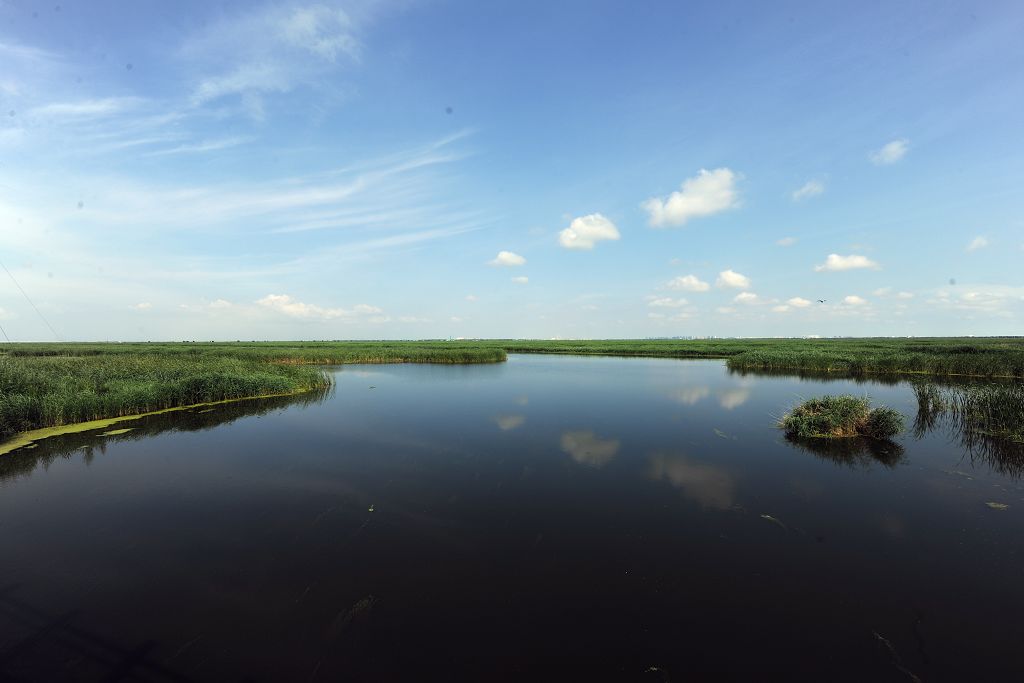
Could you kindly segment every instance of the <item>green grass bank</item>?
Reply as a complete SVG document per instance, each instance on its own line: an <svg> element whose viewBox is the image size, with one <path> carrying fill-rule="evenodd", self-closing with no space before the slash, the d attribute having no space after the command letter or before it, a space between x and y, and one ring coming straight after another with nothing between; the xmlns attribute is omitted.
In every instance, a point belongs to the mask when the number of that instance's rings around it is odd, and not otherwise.
<svg viewBox="0 0 1024 683"><path fill-rule="evenodd" d="M160 343L35 343L0 345L0 440L20 432L215 401L301 392L328 386L330 376L314 366L359 363L489 363L505 361L507 353L530 353L725 359L732 371L809 372L846 376L916 374L937 376L1024 377L1024 338L881 338L877 339L765 339L535 341L528 340Z"/></svg>

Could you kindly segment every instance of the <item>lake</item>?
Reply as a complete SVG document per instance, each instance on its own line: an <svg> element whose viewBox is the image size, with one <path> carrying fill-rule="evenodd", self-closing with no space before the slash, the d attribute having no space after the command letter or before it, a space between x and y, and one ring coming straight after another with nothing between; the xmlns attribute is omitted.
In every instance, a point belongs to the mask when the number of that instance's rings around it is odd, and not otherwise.
<svg viewBox="0 0 1024 683"><path fill-rule="evenodd" d="M954 435L939 428L918 436L909 430L893 444L855 444L820 450L787 442L774 423L798 399L829 393L866 394L914 419L917 404L908 384L731 374L720 361L511 355L505 364L462 366L412 365L345 366L334 371L335 387L326 395L228 404L121 423L122 434L80 433L47 440L0 459L0 680L280 681L389 680L672 680L777 677L880 681L1005 679L1019 675L1019 619L1024 613L1024 493L1016 471L965 450Z"/></svg>

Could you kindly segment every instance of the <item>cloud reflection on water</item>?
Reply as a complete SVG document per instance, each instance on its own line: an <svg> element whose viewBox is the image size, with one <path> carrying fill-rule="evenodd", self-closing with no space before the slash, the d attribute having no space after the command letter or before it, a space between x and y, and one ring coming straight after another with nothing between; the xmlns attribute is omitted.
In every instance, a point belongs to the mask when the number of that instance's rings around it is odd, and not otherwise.
<svg viewBox="0 0 1024 683"><path fill-rule="evenodd" d="M724 510L729 509L733 506L735 498L735 480L725 469L698 462L678 454L656 453L649 458L648 475L656 481L666 480L681 491L684 496L698 503L703 507Z"/></svg>
<svg viewBox="0 0 1024 683"><path fill-rule="evenodd" d="M526 422L526 418L524 415L514 414L506 414L504 415L499 415L494 418L499 428L503 431L509 431L517 428Z"/></svg>
<svg viewBox="0 0 1024 683"><path fill-rule="evenodd" d="M568 431L562 433L560 443L561 447L575 462L595 467L601 467L608 463L617 453L621 445L618 439L603 439L597 436L591 431Z"/></svg>

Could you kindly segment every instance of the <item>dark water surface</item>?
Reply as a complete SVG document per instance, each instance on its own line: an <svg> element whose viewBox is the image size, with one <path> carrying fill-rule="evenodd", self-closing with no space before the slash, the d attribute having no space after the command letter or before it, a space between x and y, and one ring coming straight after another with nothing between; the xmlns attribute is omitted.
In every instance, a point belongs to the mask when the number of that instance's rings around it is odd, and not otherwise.
<svg viewBox="0 0 1024 683"><path fill-rule="evenodd" d="M1024 493L1014 474L973 458L941 430L916 439L909 431L895 444L819 452L788 443L772 424L796 399L827 393L865 393L914 417L916 404L909 386L732 375L717 361L511 356L507 364L488 366L347 366L336 373L336 389L320 399L242 403L140 420L124 435L75 434L0 459L0 680L284 681L391 680L652 680L803 678L821 680L1006 680L1020 676L1024 606Z"/></svg>

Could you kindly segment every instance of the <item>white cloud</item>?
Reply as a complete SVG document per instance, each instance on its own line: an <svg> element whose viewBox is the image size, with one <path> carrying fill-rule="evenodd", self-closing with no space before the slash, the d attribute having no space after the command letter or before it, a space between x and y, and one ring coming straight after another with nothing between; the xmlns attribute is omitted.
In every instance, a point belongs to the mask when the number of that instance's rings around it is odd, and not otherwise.
<svg viewBox="0 0 1024 683"><path fill-rule="evenodd" d="M929 304L973 314L986 314L1009 318L1024 310L1024 287L978 284L952 288L945 288L938 290L933 298L926 301Z"/></svg>
<svg viewBox="0 0 1024 683"><path fill-rule="evenodd" d="M760 303L761 301L760 297L756 294L752 292L742 292L734 297L733 302L750 305Z"/></svg>
<svg viewBox="0 0 1024 683"><path fill-rule="evenodd" d="M977 236L972 240L966 248L966 252L972 252L989 246L989 242L987 238L983 236Z"/></svg>
<svg viewBox="0 0 1024 683"><path fill-rule="evenodd" d="M148 310L152 308L152 304L149 302L141 302L131 306L136 310Z"/></svg>
<svg viewBox="0 0 1024 683"><path fill-rule="evenodd" d="M683 276L679 276L669 281L666 286L668 289L689 291L694 292L703 292L708 290L711 286L706 282L702 281L694 275L690 274Z"/></svg>
<svg viewBox="0 0 1024 683"><path fill-rule="evenodd" d="M897 298L902 299L909 299L914 298L915 295L913 293L905 291L901 291L896 294Z"/></svg>
<svg viewBox="0 0 1024 683"><path fill-rule="evenodd" d="M110 97L48 104L31 109L28 113L29 116L38 117L73 118L84 118L108 116L120 113L135 107L145 101L140 98L134 97Z"/></svg>
<svg viewBox="0 0 1024 683"><path fill-rule="evenodd" d="M825 263L815 266L814 270L818 272L829 271L842 271L854 269L880 269L879 264L861 255L854 255L842 256L834 253L827 256Z"/></svg>
<svg viewBox="0 0 1024 683"><path fill-rule="evenodd" d="M649 301L647 305L650 307L661 308L674 308L686 306L688 303L685 298L674 299L667 297L660 298L655 298Z"/></svg>
<svg viewBox="0 0 1024 683"><path fill-rule="evenodd" d="M843 303L850 306L863 306L869 303L865 299L859 296L855 295L849 295L843 298Z"/></svg>
<svg viewBox="0 0 1024 683"><path fill-rule="evenodd" d="M165 156L178 154L199 153L222 150L251 142L254 138L246 137L230 137L219 139L202 141L202 142L186 144L147 153L145 156Z"/></svg>
<svg viewBox="0 0 1024 683"><path fill-rule="evenodd" d="M790 310L790 306L788 305L776 305L771 309L775 312L786 312Z"/></svg>
<svg viewBox="0 0 1024 683"><path fill-rule="evenodd" d="M811 306L812 302L806 299L799 297L794 297L787 300L786 303L788 305L797 308L805 308Z"/></svg>
<svg viewBox="0 0 1024 683"><path fill-rule="evenodd" d="M512 276L511 281L518 284L528 284L530 279L526 276L518 276L513 278Z"/></svg>
<svg viewBox="0 0 1024 683"><path fill-rule="evenodd" d="M232 306L231 302L223 299L216 299L208 305L209 308L214 309L226 309Z"/></svg>
<svg viewBox="0 0 1024 683"><path fill-rule="evenodd" d="M598 437L591 431L566 431L561 436L560 443L562 450L569 454L575 462L596 467L600 467L608 463L617 453L620 447L620 442L615 439L602 439Z"/></svg>
<svg viewBox="0 0 1024 683"><path fill-rule="evenodd" d="M297 8L281 23L281 33L284 40L291 45L311 52L328 61L334 62L341 53L358 60L360 49L359 44L352 33L352 21L343 10L316 5L316 6Z"/></svg>
<svg viewBox="0 0 1024 683"><path fill-rule="evenodd" d="M735 309L731 307L719 307L715 309L717 313L725 315L735 313Z"/></svg>
<svg viewBox="0 0 1024 683"><path fill-rule="evenodd" d="M640 206L649 213L649 223L652 227L681 226L691 219L715 214L739 206L739 199L736 187L738 175L728 168L720 168L709 171L701 168L697 176L684 180L680 191L673 192L666 199L650 198Z"/></svg>
<svg viewBox="0 0 1024 683"><path fill-rule="evenodd" d="M525 265L526 259L522 256L513 252L504 250L499 252L495 258L489 261L489 265L497 267L515 267Z"/></svg>
<svg viewBox="0 0 1024 683"><path fill-rule="evenodd" d="M822 194L825 189L824 184L816 180L810 180L801 187L792 193L792 199L797 202Z"/></svg>
<svg viewBox="0 0 1024 683"><path fill-rule="evenodd" d="M779 246L786 247L791 246L797 243L797 238L788 236L777 240L776 244Z"/></svg>
<svg viewBox="0 0 1024 683"><path fill-rule="evenodd" d="M259 306L294 318L316 320L326 320L351 317L358 315L378 314L382 312L379 308L363 304L356 305L353 309L349 310L338 308L324 308L319 306L298 301L286 294L270 294L255 302Z"/></svg>
<svg viewBox="0 0 1024 683"><path fill-rule="evenodd" d="M465 296L465 300L469 302L474 302L478 301L478 297L477 296L472 294L469 294Z"/></svg>
<svg viewBox="0 0 1024 683"><path fill-rule="evenodd" d="M896 139L886 144L881 148L870 153L869 157L872 163L876 165L888 165L893 164L901 160L905 155L908 149L909 141L905 139Z"/></svg>
<svg viewBox="0 0 1024 683"><path fill-rule="evenodd" d="M751 283L749 278L730 269L720 272L715 285L721 288L727 287L732 288L746 289L750 287Z"/></svg>
<svg viewBox="0 0 1024 683"><path fill-rule="evenodd" d="M574 218L569 227L559 232L559 242L564 248L571 249L590 250L600 241L620 239L620 234L614 223L599 213Z"/></svg>

